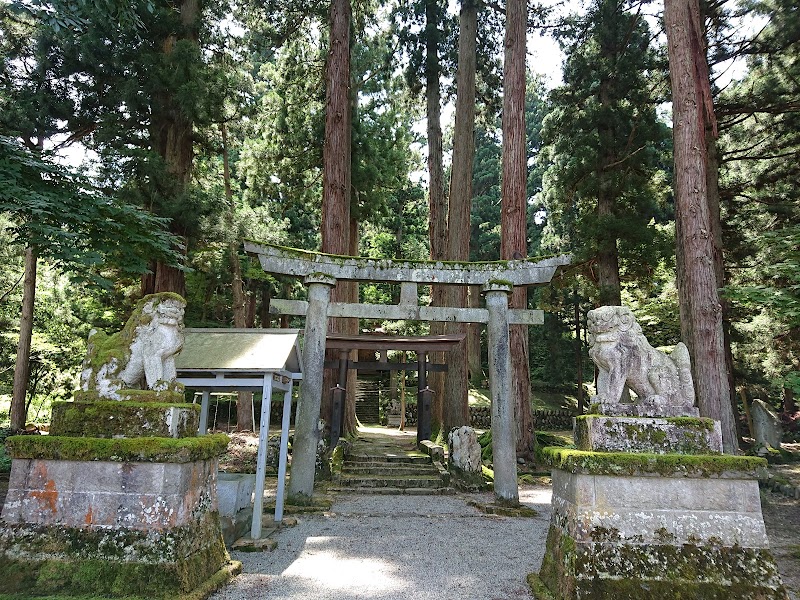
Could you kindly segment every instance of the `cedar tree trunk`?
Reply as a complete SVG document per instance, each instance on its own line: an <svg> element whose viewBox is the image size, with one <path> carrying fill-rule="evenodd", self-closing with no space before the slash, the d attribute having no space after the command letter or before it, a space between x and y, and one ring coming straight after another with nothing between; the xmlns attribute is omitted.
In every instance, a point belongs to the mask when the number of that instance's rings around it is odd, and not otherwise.
<svg viewBox="0 0 800 600"><path fill-rule="evenodd" d="M678 280L681 320L687 321L694 379L701 415L721 421L724 452L734 454L738 449L736 429L731 408L729 384L726 370L721 307L714 264L713 230L707 196L705 125L714 123L713 111L698 0L665 0L664 20L667 37L673 105L673 123L675 174L676 240L680 269Z"/></svg>
<svg viewBox="0 0 800 600"><path fill-rule="evenodd" d="M475 150L474 131L475 117L477 42L477 5L475 0L463 0L460 12L456 103L452 169L451 173L447 227L447 260L468 261L469 255L470 215L472 192L473 163ZM453 428L469 424L468 394L467 381L468 375L466 343L460 343L449 352L443 407L444 436ZM467 286L449 286L447 297L450 307L467 307ZM446 323L446 333L466 333L466 325L461 323Z"/></svg>
<svg viewBox="0 0 800 600"><path fill-rule="evenodd" d="M13 433L24 429L26 423L27 413L26 396L30 371L30 355L33 325L35 293L36 289L37 255L35 248L29 247L25 251L23 294L18 347L15 366L10 414L10 425Z"/></svg>
<svg viewBox="0 0 800 600"><path fill-rule="evenodd" d="M506 260L527 257L526 183L527 179L526 134L525 127L525 97L526 25L527 13L525 0L508 0L506 6L505 56L504 61L504 89L502 119L503 141L501 197L501 258ZM528 331L525 325L513 325L509 327L511 360L511 382L510 391L513 399L516 428L516 450L519 455L531 456L535 447L535 438L530 399L530 379L528 359ZM527 308L527 288L518 287L513 290L509 305L514 308Z"/></svg>

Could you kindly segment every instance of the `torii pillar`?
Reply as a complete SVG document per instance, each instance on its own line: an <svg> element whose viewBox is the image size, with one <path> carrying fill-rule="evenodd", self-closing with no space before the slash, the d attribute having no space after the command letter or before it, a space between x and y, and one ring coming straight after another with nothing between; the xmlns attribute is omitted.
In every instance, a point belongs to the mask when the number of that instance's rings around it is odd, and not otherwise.
<svg viewBox="0 0 800 600"><path fill-rule="evenodd" d="M308 303L303 350L304 379L298 402L293 446L291 475L288 492L290 497L312 498L317 451L320 435L318 424L323 387L323 377L328 319L328 309L332 287L336 284L336 279L322 274L314 274L306 277L304 282L308 287Z"/></svg>

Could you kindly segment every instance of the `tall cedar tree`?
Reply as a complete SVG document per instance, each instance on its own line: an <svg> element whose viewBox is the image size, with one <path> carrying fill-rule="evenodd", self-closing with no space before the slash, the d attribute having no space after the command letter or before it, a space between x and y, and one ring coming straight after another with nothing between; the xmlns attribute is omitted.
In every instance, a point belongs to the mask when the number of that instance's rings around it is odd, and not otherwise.
<svg viewBox="0 0 800 600"><path fill-rule="evenodd" d="M664 22L667 36L673 105L673 131L675 166L676 239L678 263L678 281L682 329L692 357L693 373L701 415L721 421L724 452L734 454L738 449L738 439L730 401L730 393L725 361L722 315L713 257L712 225L707 196L706 145L706 125L714 126L715 119L703 38L699 2L695 0L683 1L665 0Z"/></svg>
<svg viewBox="0 0 800 600"><path fill-rule="evenodd" d="M527 257L527 221L526 216L527 152L525 119L526 81L526 36L527 6L525 0L508 0L506 4L506 22L502 124L503 136L501 206L501 258L507 260ZM530 383L528 361L528 338L527 325L511 325L510 330L510 346L512 370L511 393L515 409L516 433L516 448L518 454L532 456L535 446L535 439L530 400ZM527 308L527 288L519 287L513 291L510 305L515 308Z"/></svg>
<svg viewBox="0 0 800 600"><path fill-rule="evenodd" d="M427 133L428 205L429 256L430 260L444 260L446 255L447 212L448 207L444 181L443 154L443 137L441 123L441 79L451 61L445 56L452 28L446 13L446 4L441 0L419 0L411 3L400 3L395 10L398 41L409 59L404 73L409 89L413 92L419 92L424 86ZM434 433L442 430L442 412L445 376L443 372L430 372L428 386L434 390L432 409L432 429ZM441 306L445 304L446 286L434 285L431 292L431 306ZM445 331L445 324L433 322L430 326L430 335L442 335ZM431 362L442 363L445 359L445 352L435 352L429 357Z"/></svg>
<svg viewBox="0 0 800 600"><path fill-rule="evenodd" d="M466 261L469 257L470 211L472 196L472 176L475 147L474 131L475 127L477 47L477 22L478 6L476 0L464 0L460 10L457 77L457 90L453 147L453 159L450 184L447 226L447 260ZM467 379L468 374L466 344L462 343L453 348L449 353L442 412L444 432L469 423ZM467 288L463 286L451 286L447 293L447 302L449 306L467 307ZM463 324L447 323L446 333L466 333L466 328Z"/></svg>
<svg viewBox="0 0 800 600"><path fill-rule="evenodd" d="M664 138L664 129L658 122L655 109L659 71L648 28L643 16L629 10L625 0L596 0L583 18L569 22L561 34L566 41L567 56L564 68L564 85L552 92L553 110L545 120L543 136L548 145L545 160L552 162L544 176L549 228L561 228L561 249L574 251L588 265L587 274L596 287L595 299L598 305L621 305L621 261L627 259L628 276L645 271L656 262L654 239L655 229L650 222L657 212L655 199L660 195L654 184L658 163L658 149Z"/></svg>
<svg viewBox="0 0 800 600"><path fill-rule="evenodd" d="M357 241L351 217L350 197L351 187L351 64L350 35L352 16L350 0L333 0L330 9L330 39L325 75L326 92L325 115L325 139L323 151L323 195L321 228L322 232L322 252L341 255L359 254L352 248ZM347 282L339 282L331 293L331 301L350 302L356 301L357 288L355 284ZM353 334L357 332L357 321L350 319L331 319L329 323L330 332ZM324 385L321 413L323 418L330 414L330 401L328 390L334 385L330 372ZM355 428L354 419L344 427L343 435L349 435ZM349 406L344 415L349 415L351 411Z"/></svg>

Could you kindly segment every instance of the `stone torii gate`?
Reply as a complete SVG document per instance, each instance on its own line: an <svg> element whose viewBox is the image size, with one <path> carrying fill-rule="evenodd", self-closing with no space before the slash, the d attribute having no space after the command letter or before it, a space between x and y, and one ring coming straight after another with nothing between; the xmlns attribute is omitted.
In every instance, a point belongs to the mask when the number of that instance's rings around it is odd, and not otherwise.
<svg viewBox="0 0 800 600"><path fill-rule="evenodd" d="M543 324L543 311L508 308L508 297L514 287L549 283L559 266L570 264L570 257L565 255L540 260L532 259L476 263L460 262L409 261L337 256L247 241L244 249L259 258L262 268L268 273L303 277L308 290L308 301L271 300L271 309L278 313L306 316L303 356L304 378L297 409L289 495L310 498L313 492L316 455L319 436L318 421L323 390L323 377L328 317L343 317L368 319L487 323L492 415L491 421L496 497L507 502L518 502L514 423L514 407L510 397L511 369L509 335L509 324ZM399 305L330 303L330 291L338 280L398 283L402 286ZM487 308L435 307L418 305L417 284L481 285Z"/></svg>

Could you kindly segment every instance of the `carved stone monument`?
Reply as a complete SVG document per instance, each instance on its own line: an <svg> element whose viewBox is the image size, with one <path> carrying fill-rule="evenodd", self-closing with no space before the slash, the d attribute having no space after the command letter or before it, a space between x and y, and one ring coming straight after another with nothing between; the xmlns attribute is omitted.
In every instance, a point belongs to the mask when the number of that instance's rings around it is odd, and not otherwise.
<svg viewBox="0 0 800 600"><path fill-rule="evenodd" d="M462 426L451 430L448 436L448 446L449 450L448 467L451 474L451 483L461 488L468 489L478 489L482 487L483 481L482 472L481 449L475 430L468 426Z"/></svg>
<svg viewBox="0 0 800 600"><path fill-rule="evenodd" d="M176 380L175 356L183 346L183 319L185 302L179 295L164 293L149 296L137 306L122 331L110 336L99 330L92 330L89 335L87 357L84 362L81 377L81 387L83 391L96 391L99 397L114 400L121 400L131 398L130 390L147 390L176 392L182 394L183 388Z"/></svg>
<svg viewBox="0 0 800 600"><path fill-rule="evenodd" d="M605 413L577 416L575 430L576 449L546 448L542 450L553 468L552 517L541 571L528 577L532 590L539 600L690 598L786 600L787 596L768 546L755 470L767 465L760 457L723 456L719 422L685 415L694 403L684 346L680 343L670 358L652 348L642 334L631 312L625 307L603 307L588 314L592 341L590 353L601 373L595 407ZM625 384L643 399L630 405L619 402Z"/></svg>
<svg viewBox="0 0 800 600"><path fill-rule="evenodd" d="M228 580L236 568L227 555L221 534L216 495L217 459L229 443L226 435L197 436L199 406L184 403L180 385L175 382L174 356L182 345L183 298L174 294L157 294L142 298L122 332L110 336L93 331L84 367L82 390L75 393L75 401L54 403L50 436L11 436L6 443L13 462L9 487L0 522L0 592L36 595L91 595L161 598L199 597Z"/></svg>
<svg viewBox="0 0 800 600"><path fill-rule="evenodd" d="M750 409L753 423L753 430L752 434L758 446L763 447L769 447L779 451L782 442L783 430L781 422L778 416L767 403L759 399L754 399Z"/></svg>

